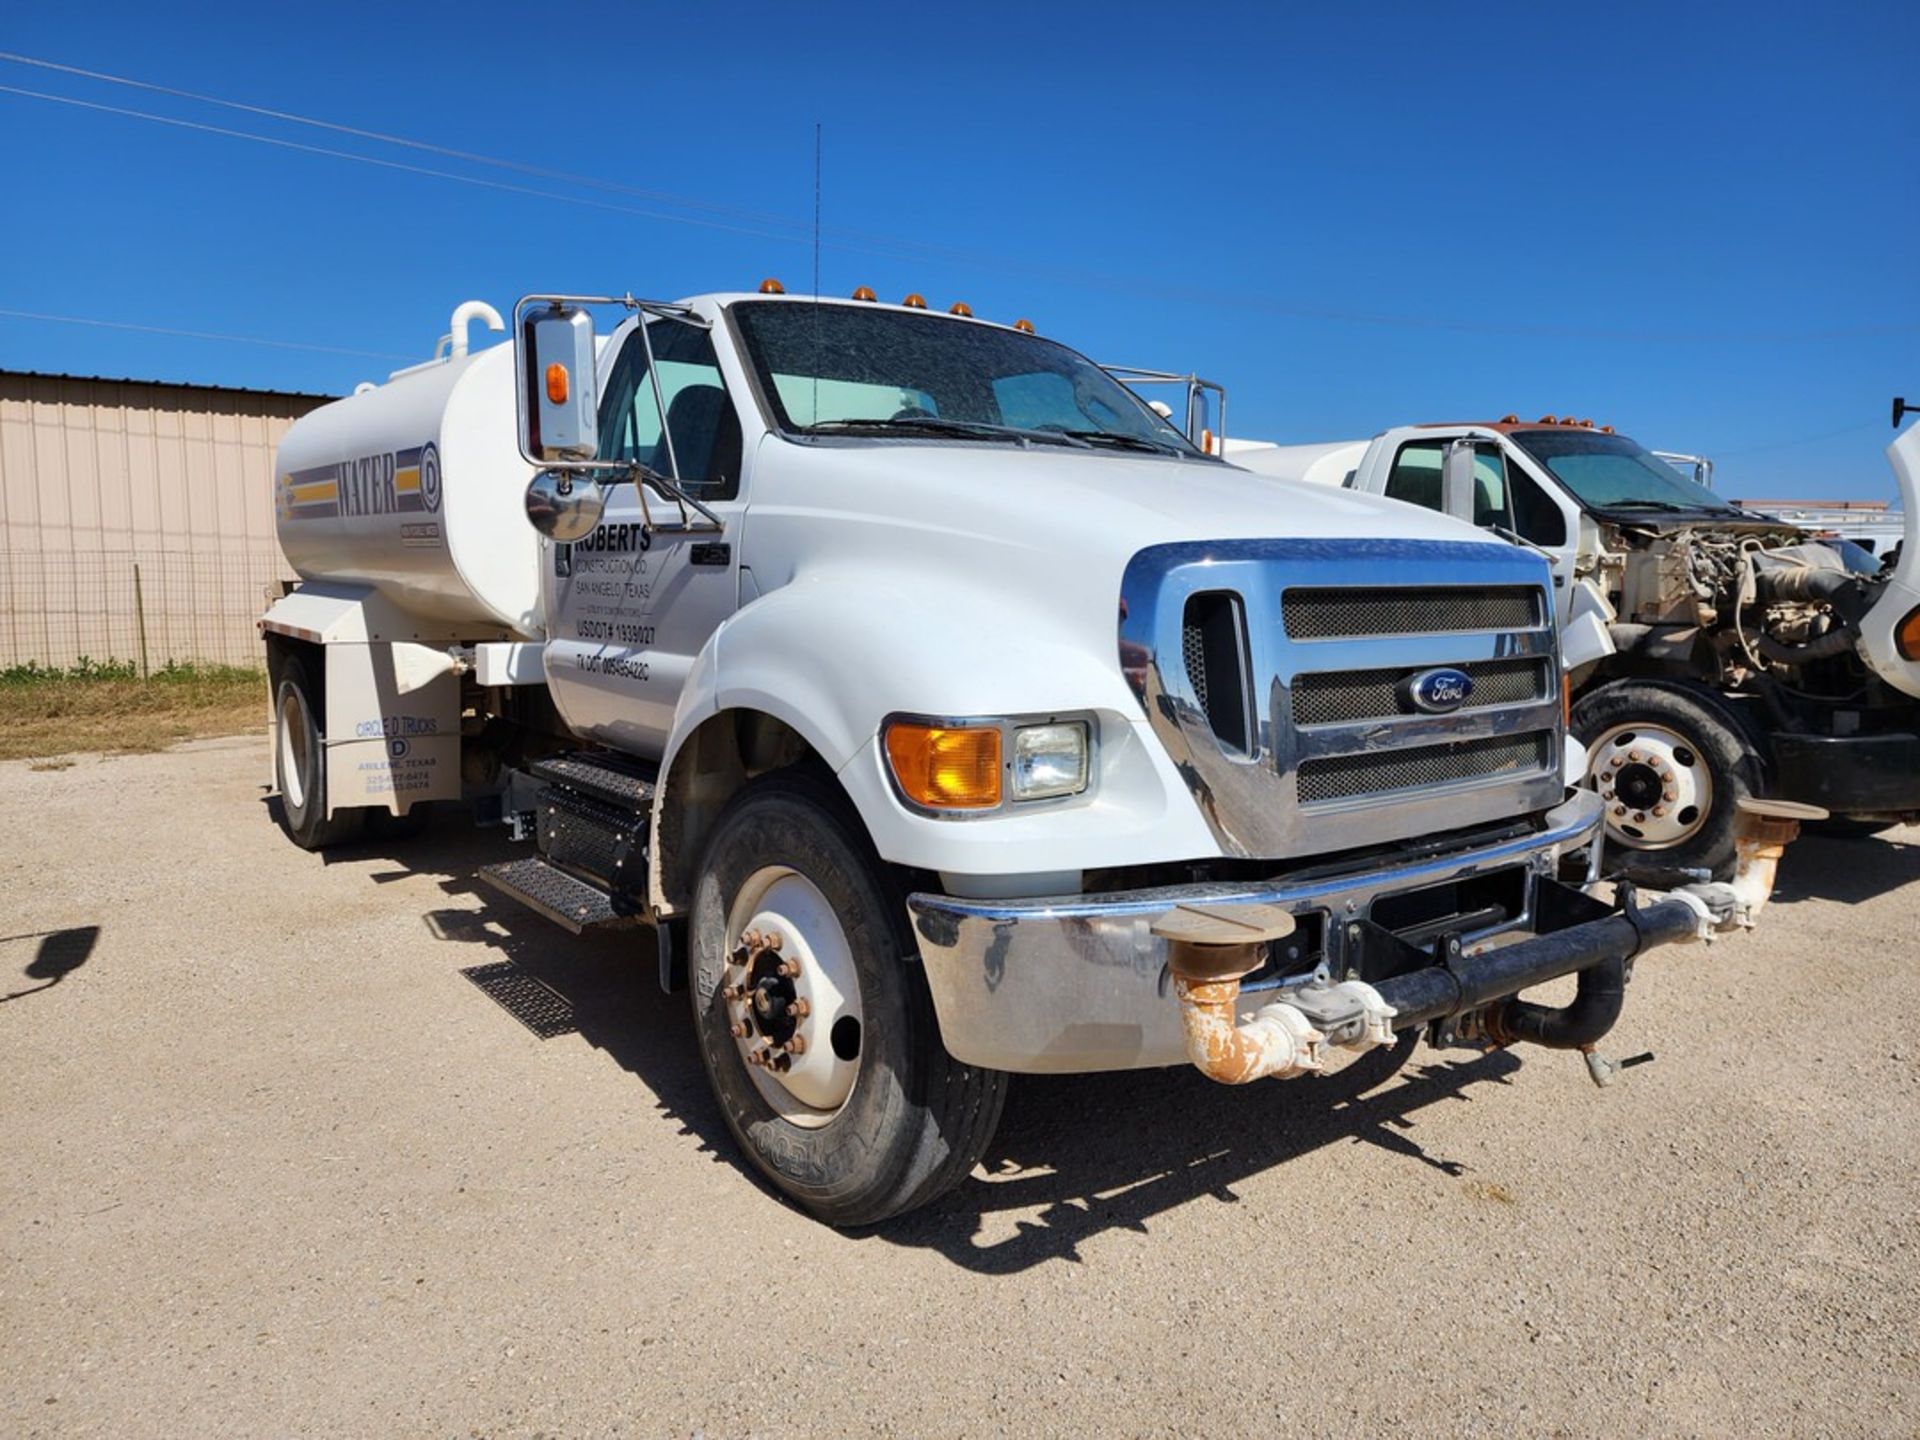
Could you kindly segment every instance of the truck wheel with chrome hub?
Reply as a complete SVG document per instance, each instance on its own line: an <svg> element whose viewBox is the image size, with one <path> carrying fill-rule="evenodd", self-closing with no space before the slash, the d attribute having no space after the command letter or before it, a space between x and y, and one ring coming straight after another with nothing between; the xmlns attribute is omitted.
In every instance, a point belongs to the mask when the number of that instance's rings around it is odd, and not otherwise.
<svg viewBox="0 0 1920 1440"><path fill-rule="evenodd" d="M836 1226L870 1224L924 1203L963 1180L990 1141L1004 1098L1007 1076L956 1062L942 1046L900 895L844 801L826 782L788 771L756 782L739 793L716 821L692 898L690 988L702 1058L727 1124L749 1158L782 1192Z"/></svg>
<svg viewBox="0 0 1920 1440"><path fill-rule="evenodd" d="M1645 870L1708 869L1721 879L1731 878L1735 859L1733 832L1738 801L1762 793L1759 761L1741 723L1711 692L1681 683L1631 680L1609 683L1582 696L1572 710L1572 729L1588 750L1588 784L1602 796L1611 866Z"/></svg>

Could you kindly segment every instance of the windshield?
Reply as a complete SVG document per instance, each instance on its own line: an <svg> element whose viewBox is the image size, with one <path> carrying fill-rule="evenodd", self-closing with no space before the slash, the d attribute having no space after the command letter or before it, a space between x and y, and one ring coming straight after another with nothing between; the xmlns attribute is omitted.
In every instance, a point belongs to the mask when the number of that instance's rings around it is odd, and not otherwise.
<svg viewBox="0 0 1920 1440"><path fill-rule="evenodd" d="M1572 430L1522 430L1510 437L1529 455L1553 474L1583 505L1598 509L1732 512L1710 489L1682 477L1676 470L1625 436L1581 429Z"/></svg>
<svg viewBox="0 0 1920 1440"><path fill-rule="evenodd" d="M1021 440L1073 446L1199 456L1183 434L1091 362L1058 344L1024 333L946 317L858 305L744 301L730 307L745 348L782 431L795 434L896 435L969 441Z"/></svg>

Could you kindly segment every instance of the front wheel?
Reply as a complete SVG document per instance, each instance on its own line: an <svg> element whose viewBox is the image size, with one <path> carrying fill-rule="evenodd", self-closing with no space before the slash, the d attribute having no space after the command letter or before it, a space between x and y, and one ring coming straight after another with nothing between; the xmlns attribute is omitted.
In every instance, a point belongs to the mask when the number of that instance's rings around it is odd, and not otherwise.
<svg viewBox="0 0 1920 1440"><path fill-rule="evenodd" d="M793 773L759 780L735 796L716 823L695 888L690 927L689 987L702 1059L729 1128L751 1161L778 1189L822 1220L841 1227L871 1224L926 1203L963 1180L983 1153L999 1120L1009 1077L958 1062L944 1050L899 894L842 799L826 785Z"/></svg>
<svg viewBox="0 0 1920 1440"><path fill-rule="evenodd" d="M1718 879L1731 879L1735 864L1734 832L1738 802L1762 793L1760 764L1744 731L1712 695L1678 684L1630 680L1610 683L1587 693L1572 707L1572 730L1588 749L1588 783L1599 792L1605 807L1606 843L1615 863L1645 870L1707 869Z"/></svg>

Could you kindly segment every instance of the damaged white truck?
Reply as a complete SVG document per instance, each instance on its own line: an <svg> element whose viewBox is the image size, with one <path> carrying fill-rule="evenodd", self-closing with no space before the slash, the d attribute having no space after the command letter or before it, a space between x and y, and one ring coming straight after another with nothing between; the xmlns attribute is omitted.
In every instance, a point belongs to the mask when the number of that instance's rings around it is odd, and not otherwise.
<svg viewBox="0 0 1920 1440"><path fill-rule="evenodd" d="M1407 506L1302 484L1251 488L1081 355L1033 331L924 307L786 296L764 292L661 302L536 295L515 308L514 344L468 353L466 305L445 356L302 418L279 452L278 533L302 582L262 617L275 699L273 753L286 830L309 849L344 842L428 802L462 800L533 844L485 878L571 931L651 925L664 986L689 989L700 1051L725 1121L754 1165L798 1204L835 1225L869 1224L926 1202L963 1179L990 1142L1011 1074L1192 1064L1229 1083L1399 1060L1414 1043L1534 1043L1589 1052L1616 1019L1635 956L1752 921L1794 817L1745 814L1739 881L1603 899L1592 892L1602 811L1566 730L1551 569L1540 556ZM1528 987L1578 972L1577 996L1556 1008L1518 998ZM603 342L590 316L610 304L624 317Z"/></svg>
<svg viewBox="0 0 1920 1440"><path fill-rule="evenodd" d="M1832 829L1857 833L1920 817L1920 545L1910 543L1919 519L1920 440L1905 434L1887 452L1905 500L1908 543L1884 566L1856 548L1823 544L1793 525L1735 508L1668 461L1608 427L1557 415L1526 423L1511 415L1493 423L1398 426L1371 440L1307 446L1230 443L1228 460L1265 476L1332 484L1457 515L1549 560L1572 672L1572 729L1590 751L1590 781L1606 801L1608 838L1618 862L1650 878L1698 868L1726 878L1735 868L1739 801L1755 795L1811 804L1833 813ZM1472 449L1472 467L1450 491L1442 477L1446 454L1455 447Z"/></svg>

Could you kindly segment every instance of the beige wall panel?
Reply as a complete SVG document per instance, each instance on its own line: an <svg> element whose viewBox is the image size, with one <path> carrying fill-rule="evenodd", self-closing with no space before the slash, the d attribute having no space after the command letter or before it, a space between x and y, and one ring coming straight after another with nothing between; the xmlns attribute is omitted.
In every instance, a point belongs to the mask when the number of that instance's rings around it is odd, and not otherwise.
<svg viewBox="0 0 1920 1440"><path fill-rule="evenodd" d="M69 666L79 658L139 660L141 634L135 611L144 609L147 658L154 667L173 659L256 664L260 648L254 627L265 585L290 575L274 536L272 452L290 423L324 400L314 397L0 372L0 667L27 662ZM135 605L135 567L142 605Z"/></svg>

